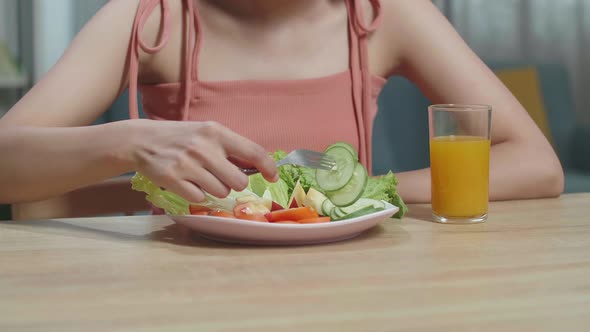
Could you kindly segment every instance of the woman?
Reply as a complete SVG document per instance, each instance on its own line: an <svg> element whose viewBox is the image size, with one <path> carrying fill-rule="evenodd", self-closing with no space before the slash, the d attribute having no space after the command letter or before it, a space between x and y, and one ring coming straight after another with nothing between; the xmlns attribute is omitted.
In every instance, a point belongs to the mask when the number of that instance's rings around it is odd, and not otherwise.
<svg viewBox="0 0 590 332"><path fill-rule="evenodd" d="M387 77L396 74L405 76L417 84L434 103L476 103L493 105L490 197L496 200L557 196L563 189L563 173L559 162L550 145L519 103L468 47L431 2L426 0L303 0L299 1L281 0L111 0L83 29L57 64L0 122L0 203L40 199L134 170L143 172L156 183L193 201L203 200L202 189L222 198L231 189L242 190L247 184L247 177L238 171L236 163L257 166L269 181L277 177L276 168L264 151L304 147L318 150L335 141L348 141L360 150L361 162L370 167L372 121L376 111L376 98ZM136 91L141 89L144 109L152 120L131 120L95 126L89 126L127 86L130 90L130 115L137 118ZM398 173L401 194L407 202L427 202L430 197L429 169Z"/></svg>

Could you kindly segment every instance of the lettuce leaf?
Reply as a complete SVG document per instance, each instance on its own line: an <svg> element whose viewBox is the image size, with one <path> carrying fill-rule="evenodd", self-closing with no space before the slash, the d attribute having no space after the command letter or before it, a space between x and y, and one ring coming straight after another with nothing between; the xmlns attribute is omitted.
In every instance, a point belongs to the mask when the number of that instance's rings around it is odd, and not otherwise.
<svg viewBox="0 0 590 332"><path fill-rule="evenodd" d="M297 166L289 165L285 165L278 168L279 178L284 181L287 186L288 190L287 196L290 196L300 175L300 171ZM282 150L278 150L272 154L273 159L276 161L283 159L287 156L286 152Z"/></svg>
<svg viewBox="0 0 590 332"><path fill-rule="evenodd" d="M298 167L298 168L300 172L298 179L298 180L306 192L311 188L313 188L317 190L323 194L325 193L319 186L317 183L316 178L316 170L314 169L303 167Z"/></svg>
<svg viewBox="0 0 590 332"><path fill-rule="evenodd" d="M140 173L136 173L131 179L132 189L138 191L143 192L147 194L146 199L155 206L164 210L167 214L174 215L185 215L190 213L189 210L190 202L178 195L160 188L147 178L147 177Z"/></svg>
<svg viewBox="0 0 590 332"><path fill-rule="evenodd" d="M249 178L249 183L247 187L247 189L259 196L261 197L264 193L265 191L268 187L269 182L265 180L261 174L257 173L258 174L250 175Z"/></svg>
<svg viewBox="0 0 590 332"><path fill-rule="evenodd" d="M368 198L386 201L400 208L394 217L400 219L408 212L408 208L401 197L397 192L398 181L394 174L391 171L385 175L374 177L369 177L368 181L362 196L364 198Z"/></svg>
<svg viewBox="0 0 590 332"><path fill-rule="evenodd" d="M278 168L278 170L280 179L287 185L288 189L287 196L290 197L294 189L298 180L306 192L312 187L319 191L323 193L323 191L317 184L315 176L315 169L314 169L292 165L285 165ZM271 154L275 161L279 161L287 156L286 152L282 150L279 150Z"/></svg>
<svg viewBox="0 0 590 332"><path fill-rule="evenodd" d="M274 183L269 182L265 180L261 174L254 174L249 177L249 182L248 189L258 196L262 197L267 189L270 194L272 200L283 207L287 206L290 195L289 192L289 188L286 182L280 177L278 181Z"/></svg>
<svg viewBox="0 0 590 332"><path fill-rule="evenodd" d="M277 182L273 183L269 183L268 189L271 194L273 202L274 201L281 206L286 208L288 207L289 199L290 198L288 185L280 178Z"/></svg>
<svg viewBox="0 0 590 332"><path fill-rule="evenodd" d="M146 199L156 207L163 209L168 215L185 215L190 214L189 208L192 203L176 194L165 190L155 184L143 174L138 172L131 178L132 189L138 191L146 193ZM249 190L245 190L241 192L237 192L232 190L227 198L218 198L206 193L205 200L195 204L215 210L221 210L231 212L236 204L236 199L243 196L250 196L255 194Z"/></svg>

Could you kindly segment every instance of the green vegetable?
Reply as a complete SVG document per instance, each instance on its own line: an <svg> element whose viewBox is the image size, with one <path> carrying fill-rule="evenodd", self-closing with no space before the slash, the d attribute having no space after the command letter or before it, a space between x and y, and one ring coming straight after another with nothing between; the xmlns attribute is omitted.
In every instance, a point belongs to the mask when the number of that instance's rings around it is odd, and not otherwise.
<svg viewBox="0 0 590 332"><path fill-rule="evenodd" d="M407 213L408 209L400 196L397 192L396 186L398 185L398 181L394 174L391 171L385 175L374 177L369 177L366 187L361 197L386 201L400 208L394 217L400 219Z"/></svg>
<svg viewBox="0 0 590 332"><path fill-rule="evenodd" d="M131 180L132 188L134 190L143 192L147 194L146 199L155 206L164 210L167 214L174 215L183 215L190 214L189 207L191 203L180 196L159 187L141 173L136 173ZM256 195L250 191L246 190L238 192L232 190L226 198L220 199L205 192L205 200L197 204L201 206L213 209L231 212L235 206L237 197Z"/></svg>
<svg viewBox="0 0 590 332"><path fill-rule="evenodd" d="M382 211L385 209L383 208L376 208L372 206L367 206L363 208L354 212L343 216L339 216L335 219L336 221L341 220L345 220L354 218L358 217L377 212Z"/></svg>
<svg viewBox="0 0 590 332"><path fill-rule="evenodd" d="M309 190L312 186L322 192L317 185L315 178L315 170L310 168L302 167L291 165L286 165L278 168L279 177L286 185L288 189L286 197L290 197L294 189L297 182L299 181L305 191ZM271 155L275 161L279 161L287 156L286 151L278 150Z"/></svg>
<svg viewBox="0 0 590 332"><path fill-rule="evenodd" d="M364 191L361 197L379 200L383 200L400 208L394 217L400 219L407 213L408 209L402 198L397 192L398 180L391 171L388 174L376 177L369 177ZM284 181L288 189L286 196L290 197L298 180L306 192L312 187L325 194L316 182L314 169L288 165L279 168L279 178ZM288 156L285 151L279 150L272 154L273 158L277 161ZM275 192L272 199L276 201L275 196ZM341 144L337 142L335 145Z"/></svg>
<svg viewBox="0 0 590 332"><path fill-rule="evenodd" d="M345 185L344 187L332 192L327 192L327 196L335 205L339 207L348 206L355 203L361 196L364 191L366 184L368 180L368 175L365 167L361 163L356 162L350 179Z"/></svg>
<svg viewBox="0 0 590 332"><path fill-rule="evenodd" d="M294 188L298 178L299 178L300 172L296 166L286 165L278 168L279 176L286 184L288 188L289 192L287 193L289 197ZM273 159L276 161L283 159L287 156L287 152L279 150L272 154Z"/></svg>
<svg viewBox="0 0 590 332"><path fill-rule="evenodd" d="M359 169L356 168L358 164L364 171L364 167L360 165L348 148L339 145L337 146L329 146L323 153L324 155L329 157L335 161L335 165L330 169L316 169L316 179L318 186L328 192L335 192L344 188L352 179L355 172L360 175ZM356 188L359 195L365 187L360 188ZM355 182L364 184L364 180ZM351 199L355 199L359 197L348 197ZM364 173L366 177L366 169Z"/></svg>
<svg viewBox="0 0 590 332"><path fill-rule="evenodd" d="M141 173L136 173L131 180L132 188L134 190L144 192L147 194L146 199L155 206L164 210L167 214L176 215L182 215L189 214L189 202L178 195L175 194L162 189L156 185Z"/></svg>
<svg viewBox="0 0 590 332"><path fill-rule="evenodd" d="M286 208L289 202L289 196L288 194L289 190L288 186L284 180L280 179L275 183L269 183L268 190L271 192L272 200L281 206Z"/></svg>
<svg viewBox="0 0 590 332"><path fill-rule="evenodd" d="M277 182L273 183L266 181L260 173L249 176L249 182L248 189L252 191L255 194L262 197L267 189L271 193L272 200L283 207L287 207L289 198L289 188L286 182L280 177Z"/></svg>
<svg viewBox="0 0 590 332"><path fill-rule="evenodd" d="M319 186L317 183L316 176L316 170L311 168L301 167L296 167L298 168L300 172L298 180L306 192L311 188L313 188L317 190L322 193L325 193Z"/></svg>
<svg viewBox="0 0 590 332"><path fill-rule="evenodd" d="M261 197L266 189L268 188L268 183L263 177L260 173L249 176L249 183L247 189L251 191L257 195Z"/></svg>

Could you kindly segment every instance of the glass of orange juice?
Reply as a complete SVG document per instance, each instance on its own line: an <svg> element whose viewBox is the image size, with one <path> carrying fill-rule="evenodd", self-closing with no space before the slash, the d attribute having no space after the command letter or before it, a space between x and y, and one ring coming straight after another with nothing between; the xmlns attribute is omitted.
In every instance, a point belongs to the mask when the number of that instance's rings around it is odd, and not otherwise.
<svg viewBox="0 0 590 332"><path fill-rule="evenodd" d="M491 117L491 106L480 105L442 104L429 106L430 157L431 169L431 198L434 221L442 223L477 223L487 221L489 193L489 172Z"/></svg>

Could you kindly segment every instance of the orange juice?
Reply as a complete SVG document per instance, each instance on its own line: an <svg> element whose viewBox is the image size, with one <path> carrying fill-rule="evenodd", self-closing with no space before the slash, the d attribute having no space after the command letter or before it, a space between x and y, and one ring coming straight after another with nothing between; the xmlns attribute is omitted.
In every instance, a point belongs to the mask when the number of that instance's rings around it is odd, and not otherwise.
<svg viewBox="0 0 590 332"><path fill-rule="evenodd" d="M489 166L490 140L482 137L470 136L443 136L430 139L431 179L432 189L432 207L435 215L448 218L461 218L478 217L487 213L489 188Z"/></svg>

